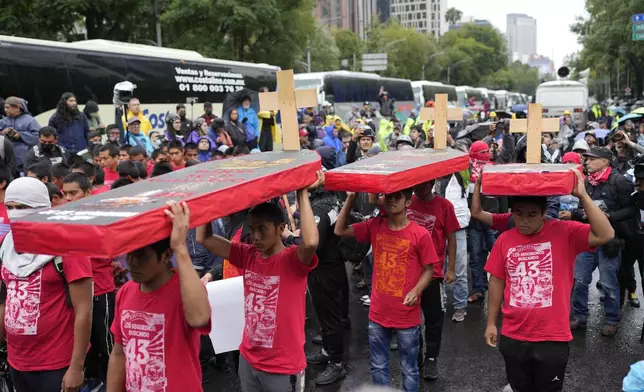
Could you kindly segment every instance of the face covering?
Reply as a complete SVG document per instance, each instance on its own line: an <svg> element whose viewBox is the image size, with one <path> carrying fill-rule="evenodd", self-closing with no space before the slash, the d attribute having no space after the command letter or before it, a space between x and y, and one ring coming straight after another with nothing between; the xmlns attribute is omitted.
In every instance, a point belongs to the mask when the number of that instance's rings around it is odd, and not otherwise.
<svg viewBox="0 0 644 392"><path fill-rule="evenodd" d="M43 151L50 152L54 150L55 145L51 144L40 144L40 149Z"/></svg>
<svg viewBox="0 0 644 392"><path fill-rule="evenodd" d="M156 139L158 140L152 141L152 146L153 144L154 149L158 149L161 146L162 142L160 139Z"/></svg>
<svg viewBox="0 0 644 392"><path fill-rule="evenodd" d="M36 212L42 209L33 209L29 208L31 209L15 209L7 210L7 214L10 220L11 221L15 221L14 220L23 218Z"/></svg>

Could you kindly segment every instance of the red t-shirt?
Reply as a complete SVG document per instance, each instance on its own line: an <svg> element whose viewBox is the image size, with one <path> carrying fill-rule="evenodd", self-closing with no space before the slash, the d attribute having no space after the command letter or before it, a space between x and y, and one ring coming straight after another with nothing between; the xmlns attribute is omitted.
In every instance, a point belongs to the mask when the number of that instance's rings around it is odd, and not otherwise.
<svg viewBox="0 0 644 392"><path fill-rule="evenodd" d="M512 214L510 213L503 213L501 214L492 214L493 219L493 223L491 227L492 230L496 230L500 232L503 232L509 230L509 225Z"/></svg>
<svg viewBox="0 0 644 392"><path fill-rule="evenodd" d="M148 177L150 177L152 176L152 172L154 168L154 163L150 161L148 161L146 170L147 170Z"/></svg>
<svg viewBox="0 0 644 392"><path fill-rule="evenodd" d="M138 283L128 281L117 293L114 320L111 328L115 341L121 344L125 353L126 388L127 392L157 391L201 391L202 372L199 360L200 334L207 335L211 329L210 321L207 326L194 329L186 323L181 294L179 277L176 272L163 286L152 292L142 292Z"/></svg>
<svg viewBox="0 0 644 392"><path fill-rule="evenodd" d="M407 306L403 305L404 298L416 285L426 265L433 264L435 270L440 262L435 250L430 236L427 230L412 221L402 230L394 231L389 228L387 219L378 217L352 225L357 242L370 242L373 250L373 269L371 302L369 314L369 319L385 327L403 329L421 325L421 310L419 302L416 306Z"/></svg>
<svg viewBox="0 0 644 392"><path fill-rule="evenodd" d="M460 229L460 225L456 216L453 204L445 198L435 195L431 201L423 201L418 199L415 194L412 198L412 202L407 212L408 218L422 226L430 233L436 253L439 259L445 261L446 255L447 236L455 232ZM433 278L443 278L444 262L434 265Z"/></svg>
<svg viewBox="0 0 644 392"><path fill-rule="evenodd" d="M574 265L577 254L590 250L588 241L590 226L579 222L550 219L545 221L543 229L537 234L530 236L523 236L516 227L503 233L496 241L485 266L485 270L497 278L505 281L504 298L502 311L503 315L502 334L513 339L532 342L545 341L571 341L572 337L569 326L570 300L571 292L574 281Z"/></svg>
<svg viewBox="0 0 644 392"><path fill-rule="evenodd" d="M102 185L92 190L91 195L94 195L103 193L107 192L111 190L111 188L106 185Z"/></svg>
<svg viewBox="0 0 644 392"><path fill-rule="evenodd" d="M305 337L305 318L307 275L318 265L318 258L314 255L310 264L306 265L299 260L296 246L289 247L278 254L264 259L254 246L240 243L231 243L230 263L244 271L245 325L240 352L253 368L269 373L295 375L306 368L306 359L304 351Z"/></svg>
<svg viewBox="0 0 644 392"><path fill-rule="evenodd" d="M14 368L20 371L36 371L57 370L69 366L73 352L74 326L75 315L74 310L66 306L66 295L63 280L56 271L53 262L49 262L41 269L26 277L16 277L3 266L1 272L2 280L7 289L4 320L8 347L8 362ZM82 279L92 277L90 259L82 257L62 257L63 267L66 280L70 283Z"/></svg>
<svg viewBox="0 0 644 392"><path fill-rule="evenodd" d="M104 184L109 188L111 188L113 183L118 179L119 179L119 175L118 172L109 168L104 168Z"/></svg>
<svg viewBox="0 0 644 392"><path fill-rule="evenodd" d="M173 169L174 170L178 170L182 169L186 167L186 163L184 160L181 165L177 166L173 163L175 162L170 162Z"/></svg>
<svg viewBox="0 0 644 392"><path fill-rule="evenodd" d="M112 259L90 258L91 262L94 287L94 296L98 296L115 291L116 289L114 279L112 263Z"/></svg>

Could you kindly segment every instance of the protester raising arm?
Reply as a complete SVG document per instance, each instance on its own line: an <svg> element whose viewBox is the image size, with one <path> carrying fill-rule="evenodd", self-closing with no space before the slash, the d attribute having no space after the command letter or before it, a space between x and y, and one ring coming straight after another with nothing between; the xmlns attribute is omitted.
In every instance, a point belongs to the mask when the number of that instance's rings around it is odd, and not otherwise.
<svg viewBox="0 0 644 392"><path fill-rule="evenodd" d="M482 210L481 205L481 179L480 175L475 184L474 190L472 195L471 210L472 219L473 218L486 224L492 227L494 222L493 214Z"/></svg>
<svg viewBox="0 0 644 392"><path fill-rule="evenodd" d="M301 189L297 191L297 197L300 215L300 235L302 243L297 246L297 254L300 261L305 265L309 265L313 259L319 243L319 234L312 208L310 202L308 192L310 190L316 189L324 183L324 175L323 171L318 171L316 181L307 188Z"/></svg>
<svg viewBox="0 0 644 392"><path fill-rule="evenodd" d="M212 227L211 223L207 223L207 224L197 227L196 234L196 238L197 242L205 247L209 251L217 256L227 259L230 259L231 242L225 238L216 235L212 235Z"/></svg>
<svg viewBox="0 0 644 392"><path fill-rule="evenodd" d="M339 236L344 237L356 237L353 228L349 225L350 217L350 213L354 203L356 194L353 192L347 192L347 197L344 205L338 217L335 227L334 233Z"/></svg>
<svg viewBox="0 0 644 392"><path fill-rule="evenodd" d="M584 179L579 171L574 169L577 178L577 182L572 193L574 196L578 197L581 205L586 214L591 229L589 235L588 241L591 248L599 247L607 243L614 238L614 230L604 212L596 205L588 194L586 190Z"/></svg>
<svg viewBox="0 0 644 392"><path fill-rule="evenodd" d="M190 219L190 212L186 203L169 202L169 208L165 212L168 217L172 220L172 230L170 242L172 249L176 256L183 308L186 321L189 326L193 328L199 328L209 324L211 312L206 291L201 283L198 275L193 266L189 253L186 241Z"/></svg>

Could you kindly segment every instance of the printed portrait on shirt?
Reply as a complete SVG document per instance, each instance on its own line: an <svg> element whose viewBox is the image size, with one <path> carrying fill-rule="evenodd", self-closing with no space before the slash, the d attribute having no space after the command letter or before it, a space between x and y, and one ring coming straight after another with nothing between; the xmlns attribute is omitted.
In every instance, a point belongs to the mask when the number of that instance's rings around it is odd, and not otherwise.
<svg viewBox="0 0 644 392"><path fill-rule="evenodd" d="M410 246L410 241L402 238L381 234L377 234L374 249L374 269L376 290L380 293L402 298L407 270L408 254Z"/></svg>
<svg viewBox="0 0 644 392"><path fill-rule="evenodd" d="M264 276L251 271L245 270L244 275L245 303L245 313L246 317L245 330L246 337L251 345L258 347L272 348L274 341L277 325L276 321L278 308L277 307L279 294L280 276Z"/></svg>
<svg viewBox="0 0 644 392"><path fill-rule="evenodd" d="M553 266L552 261L552 246L550 242L535 244L529 244L510 248L507 255L507 261L506 265L507 273L510 279L510 306L529 309L551 307L552 303L553 290L552 277Z"/></svg>

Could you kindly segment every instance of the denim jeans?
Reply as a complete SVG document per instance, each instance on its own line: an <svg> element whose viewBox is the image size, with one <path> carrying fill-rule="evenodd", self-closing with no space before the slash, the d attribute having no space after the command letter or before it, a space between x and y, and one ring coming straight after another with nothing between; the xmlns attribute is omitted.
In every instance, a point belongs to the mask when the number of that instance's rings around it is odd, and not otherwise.
<svg viewBox="0 0 644 392"><path fill-rule="evenodd" d="M495 241L495 231L488 227L484 228L469 226L467 236L467 245L470 258L469 262L472 279L472 293L485 293L486 272L484 270L488 254L491 250Z"/></svg>
<svg viewBox="0 0 644 392"><path fill-rule="evenodd" d="M587 322L588 314L588 296L589 286L592 281L592 274L595 269L599 267L600 279L605 295L603 303L605 315L605 323L610 324L618 324L620 320L620 309L618 273L620 267L621 253L618 256L610 258L605 255L603 247L599 247L595 252L586 252L577 256L574 272L574 285L572 299L573 315L583 323Z"/></svg>
<svg viewBox="0 0 644 392"><path fill-rule="evenodd" d="M390 382L389 370L392 334L396 333L398 344L398 352L400 360L403 378L403 391L408 392L417 392L419 389L419 382L420 378L418 364L420 326L403 329L387 328L369 320L368 330L370 353L370 362L373 384L377 385L388 386Z"/></svg>
<svg viewBox="0 0 644 392"><path fill-rule="evenodd" d="M454 282L451 284L453 292L454 300L453 304L455 309L465 308L467 305L468 290L467 255L467 234L466 229L461 229L455 232L456 238L455 278ZM447 290L443 290L443 302L447 304ZM448 266L448 262L446 257L444 271L447 271Z"/></svg>

